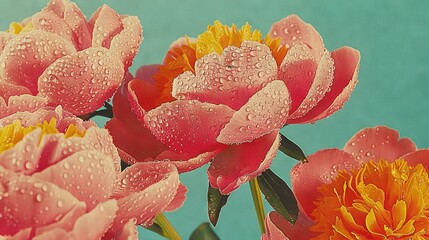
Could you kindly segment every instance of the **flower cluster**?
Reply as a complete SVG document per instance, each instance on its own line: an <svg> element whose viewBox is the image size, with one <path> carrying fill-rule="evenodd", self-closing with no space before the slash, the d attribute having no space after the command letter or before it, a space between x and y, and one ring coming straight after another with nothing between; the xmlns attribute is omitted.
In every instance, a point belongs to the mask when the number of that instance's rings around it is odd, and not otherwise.
<svg viewBox="0 0 429 240"><path fill-rule="evenodd" d="M179 181L177 170L172 164L159 162L135 164L120 173L120 158L110 136L106 130L98 128L91 122L85 122L58 107L54 108L42 108L32 112L18 112L0 120L0 179L1 183L0 202L0 234L26 238L46 237L65 238L83 238L94 239L116 237L136 236L135 224L150 224L157 213L166 210L173 210L182 204L186 191ZM87 223L95 223L89 229Z"/></svg>
<svg viewBox="0 0 429 240"><path fill-rule="evenodd" d="M107 6L99 8L88 22L78 7L74 3L64 0L52 0L44 9L19 23L15 22L10 24L9 30L0 33L0 117L6 116L17 111L31 111L43 106L53 106L62 105L65 110L77 115L91 113L103 105L104 101L111 97L121 82L138 50L142 37L142 29L137 17L131 16L122 16Z"/></svg>

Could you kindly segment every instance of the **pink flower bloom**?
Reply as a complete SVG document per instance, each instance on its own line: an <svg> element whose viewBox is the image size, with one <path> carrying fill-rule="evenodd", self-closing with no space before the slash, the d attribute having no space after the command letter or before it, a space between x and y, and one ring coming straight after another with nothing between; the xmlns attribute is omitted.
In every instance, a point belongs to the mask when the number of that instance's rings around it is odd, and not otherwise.
<svg viewBox="0 0 429 240"><path fill-rule="evenodd" d="M152 223L154 216L160 212L173 210L181 206L185 198L186 188L180 184L177 169L167 162L147 163L135 164L120 173L120 158L108 132L104 129L98 129L93 122L85 122L58 107L57 109L43 108L32 113L26 112L18 112L0 120L0 235L13 236L17 239L64 239L68 238L81 239L129 239L137 239L136 224L148 225Z"/></svg>
<svg viewBox="0 0 429 240"><path fill-rule="evenodd" d="M314 225L315 214L320 214L322 211L315 212L317 209L316 200L320 202L322 195L320 191L322 186L326 190L328 185L335 181L337 181L338 187L342 188L344 183L335 180L340 172L363 171L363 166L371 161L377 162L381 160L391 163L398 159L404 159L409 166L413 167L421 163L428 171L429 167L426 160L429 156L429 152L427 149L417 150L416 145L408 138L399 139L399 133L392 129L381 126L364 129L355 134L345 145L343 149L327 149L319 151L308 157L309 162L304 164L297 164L291 171L292 189L297 199L301 214L295 226L291 226L288 222L282 219L276 214L270 214L266 221L267 235L276 236L281 233L293 240L296 235L297 231L314 237L318 235L314 232L310 232L310 226ZM346 217L338 215L332 217L335 221L345 223L336 229L344 235L352 227L348 227L351 222L360 220L355 211L348 209L350 216ZM391 183L381 183L381 189L391 189L392 192L395 187L387 185ZM363 184L365 180L357 177L353 179L356 183ZM387 199L393 197L394 193L385 192L383 195ZM408 203L416 209L422 206L416 203ZM367 234L372 235L361 229L354 234ZM351 190L344 196L351 197ZM336 205L332 202L330 206L335 209ZM325 239L327 236L323 236L316 239ZM353 189L354 183L348 183ZM384 202L381 202L381 208L389 206L383 206ZM325 230L326 234L334 230ZM384 211L378 207L378 211ZM396 214L392 208L392 214ZM369 178L365 181L371 182ZM348 202L344 200L347 207ZM343 195L339 191L337 194ZM373 237L378 234L374 233ZM358 203L357 199L354 203Z"/></svg>
<svg viewBox="0 0 429 240"><path fill-rule="evenodd" d="M349 97L357 81L357 73L360 56L358 51L348 47L344 47L331 53L325 49L320 36L314 28L294 15L274 24L266 39L262 40L258 31L252 31L249 24L239 30L234 26L230 28L217 22L196 39L182 38L172 44L163 65L143 66L137 73L137 79L125 84L117 94L115 108L115 117L107 126L112 133L115 142L123 152L140 161L169 159L176 164L180 171L189 171L213 160L208 172L211 187L219 188L223 194L228 194L243 183L256 176L269 167L280 144L279 129L286 124L312 122L328 116L339 109ZM125 110L130 105L138 119ZM146 147L135 141L150 142L152 147Z"/></svg>
<svg viewBox="0 0 429 240"><path fill-rule="evenodd" d="M19 106L28 110L35 109L36 105L62 106L67 110L77 115L82 115L93 111L102 106L103 102L113 95L123 78L138 50L142 37L142 30L138 18L133 16L121 16L106 5L99 8L88 21L75 3L64 0L51 0L47 6L39 12L19 23L12 23L9 31L0 32L0 88L10 88L9 84L21 90L12 94L0 94L0 105L9 109L0 111L0 117L12 112ZM32 107L26 106L30 103L35 103ZM45 98L44 102L41 98Z"/></svg>

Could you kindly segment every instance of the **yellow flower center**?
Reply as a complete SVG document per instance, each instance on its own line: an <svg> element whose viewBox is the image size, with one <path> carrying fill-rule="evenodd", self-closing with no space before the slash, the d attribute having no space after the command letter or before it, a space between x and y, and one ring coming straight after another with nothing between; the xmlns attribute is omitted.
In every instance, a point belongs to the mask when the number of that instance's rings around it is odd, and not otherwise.
<svg viewBox="0 0 429 240"><path fill-rule="evenodd" d="M392 163L382 160L378 163L371 161L365 164L359 169L349 173L341 172L333 182L319 188L322 197L316 201L317 207L314 211L315 223L311 231L322 233L315 239L429 239L429 179L428 174L423 165L419 164L414 167L408 166L407 162L401 159Z"/></svg>
<svg viewBox="0 0 429 240"><path fill-rule="evenodd" d="M4 127L0 128L0 153L13 147L23 139L25 135L37 129L41 129L42 132L41 137L42 137L46 134L53 134L60 133L56 126L56 119L52 118L49 122L45 121L34 126L24 127L22 126L21 121L17 120L10 124ZM67 129L64 134L65 138L73 137L77 136L78 137L82 137L85 135L85 131L80 131L75 125L71 124Z"/></svg>
<svg viewBox="0 0 429 240"><path fill-rule="evenodd" d="M33 29L33 25L31 21L26 24L22 24L17 22L13 22L11 23L7 32L14 34L19 34L23 32L27 32Z"/></svg>
<svg viewBox="0 0 429 240"><path fill-rule="evenodd" d="M247 23L239 29L234 25L230 26L224 25L219 21L215 21L213 26L209 25L206 31L198 36L196 43L191 43L186 36L187 44L171 49L167 54L164 64L160 66L159 71L153 77L156 83L161 96L159 100L159 104L174 100L171 95L173 80L179 75L187 71L191 71L195 73L194 67L195 61L208 54L215 52L221 54L227 46L233 46L240 47L243 41L255 41L267 45L270 49L279 67L287 52L287 47L281 44L281 38L272 39L268 34L264 40L259 30L252 30L252 27Z"/></svg>
<svg viewBox="0 0 429 240"><path fill-rule="evenodd" d="M252 31L251 27L247 22L240 30L233 24L231 28L227 26L220 23L220 21L215 21L213 26L209 25L207 31L199 35L197 39L196 48L196 54L198 59L208 54L215 52L221 54L225 48L229 46L233 46L240 47L243 41L252 41L261 42L261 34L259 30L254 30Z"/></svg>

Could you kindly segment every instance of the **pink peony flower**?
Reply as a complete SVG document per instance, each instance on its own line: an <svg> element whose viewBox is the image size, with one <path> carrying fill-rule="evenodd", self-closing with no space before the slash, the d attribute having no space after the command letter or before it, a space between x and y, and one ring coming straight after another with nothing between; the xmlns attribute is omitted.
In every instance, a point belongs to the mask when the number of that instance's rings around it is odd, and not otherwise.
<svg viewBox="0 0 429 240"><path fill-rule="evenodd" d="M16 239L113 239L137 239L136 224L151 225L156 214L163 211L171 211L181 206L185 198L186 188L180 184L177 169L167 162L141 163L129 167L120 173L120 158L108 132L104 129L97 128L94 123L83 121L57 107L56 109L42 108L32 113L26 112L18 112L0 120L0 235L12 236Z"/></svg>
<svg viewBox="0 0 429 240"><path fill-rule="evenodd" d="M18 89L13 93L0 94L1 117L12 113L19 108L27 110L35 109L39 106L46 105L53 106L62 105L64 109L78 115L89 113L102 106L103 102L112 96L122 80L138 50L142 37L142 30L138 18L133 16L121 16L106 5L99 8L88 21L75 3L64 0L51 0L44 9L19 23L12 23L8 31L0 32L0 89L9 89L14 87Z"/></svg>
<svg viewBox="0 0 429 240"><path fill-rule="evenodd" d="M196 39L182 38L172 44L163 64L142 67L137 73L136 79L123 86L117 94L115 109L115 118L107 126L113 135L115 143L127 154L140 161L169 159L176 164L180 171L190 171L214 159L208 171L210 186L220 189L223 194L229 194L240 185L268 168L280 144L279 130L286 124L312 122L329 116L343 105L350 95L357 81L357 73L360 56L358 51L348 47L343 47L331 53L324 48L321 38L314 28L294 15L275 23L266 38L262 41L260 31L252 31L248 23L239 30L236 26L228 27L217 21ZM125 108L127 97L138 120L132 118ZM149 142L152 147L140 149L141 144L129 139L143 139L136 141Z"/></svg>
<svg viewBox="0 0 429 240"><path fill-rule="evenodd" d="M392 129L381 126L364 129L355 134L345 145L343 149L327 149L319 151L308 157L309 163L297 164L291 171L292 188L298 202L301 213L294 227L275 213L271 213L266 220L267 233L264 239L271 239L281 233L293 240L299 231L301 235L308 234L307 239L328 239L332 237L342 239L352 238L367 239L382 239L402 237L406 238L426 236L429 219L427 212L429 208L427 202L429 183L427 160L429 156L428 149L417 150L415 144L408 138L399 139L399 133Z"/></svg>

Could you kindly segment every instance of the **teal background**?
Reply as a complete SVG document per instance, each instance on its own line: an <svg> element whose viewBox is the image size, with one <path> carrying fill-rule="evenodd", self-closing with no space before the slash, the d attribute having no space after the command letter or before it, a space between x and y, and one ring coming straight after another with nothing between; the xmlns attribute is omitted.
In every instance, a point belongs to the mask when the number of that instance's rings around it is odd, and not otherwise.
<svg viewBox="0 0 429 240"><path fill-rule="evenodd" d="M96 8L105 2L121 14L138 15L142 23L145 37L131 70L133 72L142 64L160 63L170 43L179 37L184 35L195 36L204 31L207 25L218 19L225 24L233 24L242 25L247 21L265 35L272 23L290 14L297 14L316 28L322 36L326 47L330 50L346 45L359 49L362 57L357 88L348 102L342 110L331 117L313 124L288 126L281 131L301 146L308 156L320 149L336 147L341 148L348 139L357 131L363 128L378 125L386 125L398 130L402 137L408 137L414 140L421 149L429 146L428 128L429 106L428 102L429 80L429 13L429 0L402 1L398 0L346 1L335 0L317 1L304 0L298 1L289 0L267 1L201 1L192 0L170 1L163 0L153 1L140 0L106 1L76 0L88 19ZM227 205L223 210L215 230L222 239L259 239L259 230L248 185L244 185L232 194ZM194 228L202 222L207 221L206 201L207 179L205 171L208 168L204 167L196 171L181 176L181 180L189 189L188 198L183 208L174 213L165 214L183 237L187 239ZM47 0L0 0L0 29L6 29L11 21L19 21L39 10L46 5ZM276 173L289 181L288 172L295 162L279 152L271 167ZM140 239L163 239L148 231L141 228ZM103 119L98 119L101 125Z"/></svg>

